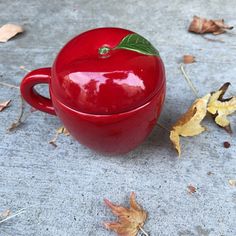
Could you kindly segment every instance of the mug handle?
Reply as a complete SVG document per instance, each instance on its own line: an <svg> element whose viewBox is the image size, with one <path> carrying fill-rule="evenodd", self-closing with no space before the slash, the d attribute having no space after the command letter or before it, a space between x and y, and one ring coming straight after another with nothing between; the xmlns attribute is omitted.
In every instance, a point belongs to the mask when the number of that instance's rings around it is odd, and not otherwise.
<svg viewBox="0 0 236 236"><path fill-rule="evenodd" d="M38 84L49 84L51 79L51 68L41 68L32 71L25 76L22 81L20 87L21 93L26 102L30 104L33 107L44 112L48 113L52 115L56 115L55 110L53 106L51 98L47 98L39 94L34 87Z"/></svg>

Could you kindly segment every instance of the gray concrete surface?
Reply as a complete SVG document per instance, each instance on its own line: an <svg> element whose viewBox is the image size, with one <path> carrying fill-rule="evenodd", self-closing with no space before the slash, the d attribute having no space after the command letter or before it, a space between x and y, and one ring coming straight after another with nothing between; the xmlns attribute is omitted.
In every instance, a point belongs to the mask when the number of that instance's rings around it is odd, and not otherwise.
<svg viewBox="0 0 236 236"><path fill-rule="evenodd" d="M13 133L7 133L6 129L17 117L19 110L18 91L0 86L0 100L13 99L11 107L0 114L0 211L10 208L15 211L28 206L27 212L0 225L0 236L62 236L95 235L104 236L115 235L102 227L102 221L116 219L103 203L103 198L106 197L117 203L127 205L130 192L136 191L138 200L150 214L144 228L153 236L236 236L236 189L228 184L228 179L236 179L236 138L236 115L230 117L234 134L230 136L214 125L210 118L205 121L208 131L194 138L182 139L183 155L179 160L168 139L168 133L157 126L149 139L137 149L127 155L118 157L104 157L84 147L69 137L60 136L57 149L47 143L53 136L55 131L61 124L57 118L40 112L33 112L24 125ZM229 24L236 25L236 1L223 0L205 1L170 0L162 1L157 0L141 1L134 0L118 1L57 0L45 1L16 0L6 1L0 0L0 25L10 22L22 24L27 32L4 44L0 44L0 81L18 85L25 73L18 67L22 65L31 70L39 67L50 66L59 49L73 36L91 28L106 26L114 26L128 28L146 36L159 50L166 66L167 78L167 96L165 106L159 122L168 127L184 112L195 98L185 82L179 70L179 62L183 53L196 55L197 63L187 66L186 70L198 89L200 96L215 89L227 81L232 82L231 93L236 93L236 69L235 65L236 55L236 34L226 34L218 36L224 43L210 42L197 35L191 34L186 31L191 18L195 14L212 18L224 18ZM187 187L190 183L198 188L194 195L188 194ZM231 143L230 149L224 149L222 144L225 140ZM44 92L47 88L41 88ZM208 175L209 170L212 174Z"/></svg>

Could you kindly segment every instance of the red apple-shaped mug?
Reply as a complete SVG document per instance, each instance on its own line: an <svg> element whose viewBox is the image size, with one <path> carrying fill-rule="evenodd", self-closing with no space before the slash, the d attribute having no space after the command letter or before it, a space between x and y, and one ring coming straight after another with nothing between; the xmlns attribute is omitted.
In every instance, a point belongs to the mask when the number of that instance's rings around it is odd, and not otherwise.
<svg viewBox="0 0 236 236"><path fill-rule="evenodd" d="M60 51L51 68L42 68L34 70L26 75L22 81L21 86L21 92L24 99L32 106L37 109L50 114L58 116L69 133L82 144L92 149L103 153L114 154L126 153L141 144L150 133L155 125L162 108L165 96L166 87L164 66L158 52L149 41L138 34L131 31L119 28L98 28L83 33L77 36L67 43ZM50 99L39 94L34 87L39 84L49 84Z"/></svg>

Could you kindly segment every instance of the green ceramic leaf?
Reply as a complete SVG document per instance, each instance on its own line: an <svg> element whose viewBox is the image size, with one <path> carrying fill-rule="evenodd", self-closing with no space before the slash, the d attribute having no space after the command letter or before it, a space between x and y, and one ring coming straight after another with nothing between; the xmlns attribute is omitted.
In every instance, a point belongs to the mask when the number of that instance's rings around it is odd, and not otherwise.
<svg viewBox="0 0 236 236"><path fill-rule="evenodd" d="M159 56L159 52L153 46L150 42L143 37L138 34L133 33L128 35L124 38L123 39L115 49L123 49L135 51L140 53L148 55L152 55Z"/></svg>

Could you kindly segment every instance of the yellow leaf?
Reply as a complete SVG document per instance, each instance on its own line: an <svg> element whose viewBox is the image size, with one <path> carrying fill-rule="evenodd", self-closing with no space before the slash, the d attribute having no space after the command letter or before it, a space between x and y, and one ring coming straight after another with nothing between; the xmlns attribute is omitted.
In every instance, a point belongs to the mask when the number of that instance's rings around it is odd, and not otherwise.
<svg viewBox="0 0 236 236"><path fill-rule="evenodd" d="M230 84L231 83L226 83L217 91L212 93L212 94L209 101L208 106L207 108L208 112L212 114L215 120L216 124L224 128L230 132L231 132L230 123L227 117L229 115L236 111L236 98L235 96L227 99L223 99L223 97L228 88Z"/></svg>
<svg viewBox="0 0 236 236"><path fill-rule="evenodd" d="M118 234L120 236L136 236L139 230L141 230L144 232L142 228L147 217L147 213L144 211L140 205L138 205L135 199L135 194L136 193L132 192L130 198L130 208L126 208L118 205L115 205L108 200L106 199L104 200L107 206L110 207L114 215L118 216L118 218L119 218L117 222L108 222L104 223L105 227L108 229L112 230Z"/></svg>
<svg viewBox="0 0 236 236"><path fill-rule="evenodd" d="M170 133L170 139L174 145L179 155L181 154L180 141L180 136L186 137L190 136L194 136L199 134L206 130L205 129L201 124L202 119L203 120L206 115L207 111L207 104L211 94L207 94L207 95L203 97L196 100L188 110L185 114L183 114L180 118L173 126Z"/></svg>
<svg viewBox="0 0 236 236"><path fill-rule="evenodd" d="M61 126L61 127L57 129L57 134L64 134L65 136L69 136L70 135L67 129L63 126Z"/></svg>
<svg viewBox="0 0 236 236"><path fill-rule="evenodd" d="M24 31L22 27L18 25L10 24L7 24L3 25L0 29L0 42L6 42L17 34L20 33L22 33Z"/></svg>

